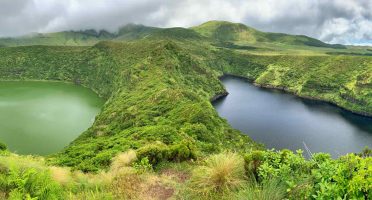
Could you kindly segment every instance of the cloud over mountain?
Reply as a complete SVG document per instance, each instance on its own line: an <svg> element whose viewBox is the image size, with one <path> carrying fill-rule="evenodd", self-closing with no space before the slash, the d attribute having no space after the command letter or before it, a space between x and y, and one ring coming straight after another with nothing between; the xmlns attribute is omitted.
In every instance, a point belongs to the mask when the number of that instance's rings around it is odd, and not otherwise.
<svg viewBox="0 0 372 200"><path fill-rule="evenodd" d="M241 22L264 31L279 32L294 34L302 34L317 38L326 42L350 44L372 44L372 1L368 0L265 0L258 1L252 0L187 0L183 1L163 0L84 0L1 0L0 5L0 36L14 36L27 34L33 32L49 32L73 29L77 30L93 28L114 31L120 26L129 23L139 23L151 26L169 27L174 26L193 26L209 20L224 20L236 22Z"/></svg>

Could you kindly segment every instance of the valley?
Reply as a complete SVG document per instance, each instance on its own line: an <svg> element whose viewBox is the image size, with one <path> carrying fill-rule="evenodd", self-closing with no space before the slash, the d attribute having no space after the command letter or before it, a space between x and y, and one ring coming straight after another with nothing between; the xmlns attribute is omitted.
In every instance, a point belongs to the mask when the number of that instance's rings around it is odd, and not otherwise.
<svg viewBox="0 0 372 200"><path fill-rule="evenodd" d="M372 116L372 57L368 55L369 48L329 44L307 37L262 32L241 24L219 21L210 21L199 26L188 28L157 28L138 25L128 25L115 33L97 32L63 32L24 38L0 39L0 81L25 81L36 80L69 82L89 88L102 98L105 102L92 125L62 150L46 157L30 156L18 156L2 147L0 165L5 172L0 177L4 180L1 192L4 196L21 195L41 196L31 190L21 190L22 186L12 183L12 173L21 176L26 170L42 169L45 173L42 178L34 175L29 184L37 188L42 179L54 184L48 186L50 193L43 193L42 199L63 199L64 195L70 194L71 199L83 199L91 194L92 188L96 188L94 199L112 198L141 199L155 186L164 190L172 188L174 198L201 199L227 198L232 195L241 195L250 188L227 183L226 190L212 183L209 188L202 182L215 166L233 166L224 171L237 171L232 176L243 183L250 182L246 177L256 180L257 191L265 191L265 184L277 184L280 198L299 199L319 195L325 200L344 195L361 199L370 197L371 152L367 148L362 154L348 154L336 159L325 153L316 154L310 159L305 159L302 150L294 151L285 150L277 151L266 150L264 146L251 139L249 130L244 134L234 128L214 110L211 100L215 95L226 93L226 89L220 79L225 73L243 77L261 87L278 88L299 96L329 102L355 113L366 116ZM60 174L67 179L55 179L56 170ZM128 180L133 182L134 188L124 185ZM335 192L329 194L323 191L324 187ZM164 171L171 172L175 177L164 175ZM355 185L345 185L345 180ZM124 198L123 194L133 195ZM19 168L13 167L16 162ZM157 180L155 184L149 180Z"/></svg>

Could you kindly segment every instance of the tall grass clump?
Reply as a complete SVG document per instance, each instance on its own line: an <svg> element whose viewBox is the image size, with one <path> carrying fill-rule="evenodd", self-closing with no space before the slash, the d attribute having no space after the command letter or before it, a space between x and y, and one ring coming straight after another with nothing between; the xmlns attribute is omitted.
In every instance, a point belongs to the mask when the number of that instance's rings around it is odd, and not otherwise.
<svg viewBox="0 0 372 200"><path fill-rule="evenodd" d="M198 167L193 171L191 179L189 181L187 189L187 193L192 196L191 199L199 198L202 199L214 199L217 197L228 195L242 188L246 183L246 179L244 165L244 161L242 157L235 153L227 152L210 156L210 157L205 160L205 165Z"/></svg>
<svg viewBox="0 0 372 200"><path fill-rule="evenodd" d="M117 199L135 199L139 198L140 193L142 189L142 183L143 181L141 177L138 173L136 169L131 166L137 160L137 156L136 151L132 150L127 151L119 154L113 158L110 169L109 174L110 172L113 178L111 184L111 188L114 194Z"/></svg>
<svg viewBox="0 0 372 200"><path fill-rule="evenodd" d="M286 190L285 185L284 185L279 181L274 179L272 180L265 181L261 183L258 183L254 181L246 187L240 191L238 193L234 199L241 200L280 200L285 199L286 195Z"/></svg>
<svg viewBox="0 0 372 200"><path fill-rule="evenodd" d="M124 168L125 168L131 165L137 158L136 152L133 150L128 150L128 151L118 154L117 156L113 158L111 165L111 169L110 167L111 172L116 173L117 173Z"/></svg>

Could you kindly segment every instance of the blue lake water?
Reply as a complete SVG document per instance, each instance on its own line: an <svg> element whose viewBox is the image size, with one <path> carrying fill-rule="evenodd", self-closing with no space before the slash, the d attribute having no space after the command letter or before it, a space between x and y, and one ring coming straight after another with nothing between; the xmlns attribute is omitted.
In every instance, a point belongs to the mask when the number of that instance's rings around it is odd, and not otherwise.
<svg viewBox="0 0 372 200"><path fill-rule="evenodd" d="M317 101L307 100L276 90L259 88L245 80L240 78L229 76L221 79L230 95L216 101L213 103L220 116L226 119L235 128L240 130L248 135L254 140L264 144L267 148L284 149L284 148L293 150L304 149L304 142L311 152L325 152L330 153L334 157L352 152L359 152L366 146L372 147L372 118L365 117L357 115L327 103Z"/></svg>

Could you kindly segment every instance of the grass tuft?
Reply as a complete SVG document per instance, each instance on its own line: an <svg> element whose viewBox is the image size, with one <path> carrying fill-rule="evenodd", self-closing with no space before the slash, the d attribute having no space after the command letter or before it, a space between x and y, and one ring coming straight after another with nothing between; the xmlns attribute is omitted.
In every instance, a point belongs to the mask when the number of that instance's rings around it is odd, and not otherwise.
<svg viewBox="0 0 372 200"><path fill-rule="evenodd" d="M246 184L245 175L244 165L244 161L242 157L235 153L226 152L228 153L222 153L215 155L213 155L206 160L204 166L201 166L195 169L189 182L190 188L189 186L190 191L195 197L208 198L213 198L214 195L223 195L228 194L241 188Z"/></svg>
<svg viewBox="0 0 372 200"><path fill-rule="evenodd" d="M247 187L242 190L238 192L235 199L242 200L280 200L285 198L286 197L286 193L285 186L278 181L276 180L270 180L266 181L261 184L254 182Z"/></svg>
<svg viewBox="0 0 372 200"><path fill-rule="evenodd" d="M110 170L115 173L119 172L122 169L129 166L137 159L136 152L133 150L129 150L127 151L119 154L115 157L113 159Z"/></svg>

